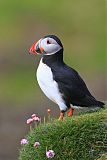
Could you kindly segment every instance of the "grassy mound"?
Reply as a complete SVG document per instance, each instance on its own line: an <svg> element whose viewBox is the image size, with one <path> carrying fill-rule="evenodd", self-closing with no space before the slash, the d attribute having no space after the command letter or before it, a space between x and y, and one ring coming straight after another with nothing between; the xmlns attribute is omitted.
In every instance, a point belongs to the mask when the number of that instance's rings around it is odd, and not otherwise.
<svg viewBox="0 0 107 160"><path fill-rule="evenodd" d="M39 125L39 127L38 128L34 128L26 137L29 142L29 144L22 146L22 148L20 152L19 160L46 160L46 147L47 149L48 150L52 149L55 153L55 157L52 159L59 160L97 160L97 159L101 160L105 160L104 156L104 154L106 158L107 150L107 109L106 109L93 113L89 113L84 115L76 116L71 119L69 118L65 118L65 120L61 122L57 120L51 123L48 123L44 125ZM41 143L40 144L39 148L35 149L33 145L35 141L39 141Z"/></svg>

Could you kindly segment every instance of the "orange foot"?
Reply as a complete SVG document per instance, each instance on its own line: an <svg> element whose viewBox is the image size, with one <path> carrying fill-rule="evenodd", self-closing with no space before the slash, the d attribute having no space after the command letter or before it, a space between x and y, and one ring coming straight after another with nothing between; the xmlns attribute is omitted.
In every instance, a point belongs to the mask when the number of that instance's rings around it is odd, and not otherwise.
<svg viewBox="0 0 107 160"><path fill-rule="evenodd" d="M69 111L68 112L68 117L72 117L73 115L74 109L70 107Z"/></svg>
<svg viewBox="0 0 107 160"><path fill-rule="evenodd" d="M59 120L63 120L64 116L64 112L60 112Z"/></svg>

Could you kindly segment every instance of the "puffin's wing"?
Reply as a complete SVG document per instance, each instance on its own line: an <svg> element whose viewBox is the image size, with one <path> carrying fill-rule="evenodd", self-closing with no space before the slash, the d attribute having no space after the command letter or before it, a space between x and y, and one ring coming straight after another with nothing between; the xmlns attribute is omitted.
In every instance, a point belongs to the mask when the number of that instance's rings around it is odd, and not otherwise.
<svg viewBox="0 0 107 160"><path fill-rule="evenodd" d="M63 97L68 104L69 101L69 105L71 102L71 104L83 107L96 106L102 106L105 104L103 103L98 101L92 96L87 87L85 83L77 72L73 69L64 64L64 65L61 66L57 68L56 66L53 70L52 68L53 76L54 79L58 84L59 89L63 96Z"/></svg>

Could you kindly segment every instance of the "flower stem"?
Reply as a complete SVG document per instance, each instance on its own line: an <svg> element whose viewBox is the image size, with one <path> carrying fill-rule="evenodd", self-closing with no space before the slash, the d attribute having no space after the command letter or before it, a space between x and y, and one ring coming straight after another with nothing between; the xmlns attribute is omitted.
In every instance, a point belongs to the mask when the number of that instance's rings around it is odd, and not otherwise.
<svg viewBox="0 0 107 160"><path fill-rule="evenodd" d="M32 131L32 126L30 124L30 131Z"/></svg>
<svg viewBox="0 0 107 160"><path fill-rule="evenodd" d="M46 118L44 116L44 126L46 123Z"/></svg>

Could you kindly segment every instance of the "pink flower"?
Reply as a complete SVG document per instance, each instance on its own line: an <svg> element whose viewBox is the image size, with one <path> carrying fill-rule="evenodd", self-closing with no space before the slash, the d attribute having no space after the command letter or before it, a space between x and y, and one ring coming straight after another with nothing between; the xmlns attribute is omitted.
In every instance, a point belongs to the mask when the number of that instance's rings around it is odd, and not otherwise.
<svg viewBox="0 0 107 160"><path fill-rule="evenodd" d="M36 116L32 118L34 121L40 122L40 118Z"/></svg>
<svg viewBox="0 0 107 160"><path fill-rule="evenodd" d="M25 123L30 124L34 121L32 120L34 119L30 118L26 120L28 121Z"/></svg>
<svg viewBox="0 0 107 160"><path fill-rule="evenodd" d="M34 145L35 148L37 148L41 145L40 144L39 142L35 142Z"/></svg>
<svg viewBox="0 0 107 160"><path fill-rule="evenodd" d="M47 109L47 113L50 114L51 110L52 109Z"/></svg>
<svg viewBox="0 0 107 160"><path fill-rule="evenodd" d="M53 158L55 156L55 152L52 150L50 150L46 152L46 157L49 158Z"/></svg>
<svg viewBox="0 0 107 160"><path fill-rule="evenodd" d="M25 145L28 144L28 140L26 139L22 139L20 142L21 145Z"/></svg>
<svg viewBox="0 0 107 160"><path fill-rule="evenodd" d="M36 117L36 114L32 114L31 116L32 118Z"/></svg>

